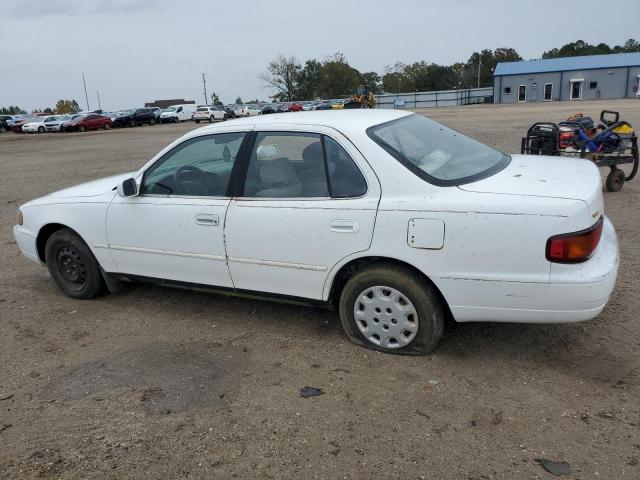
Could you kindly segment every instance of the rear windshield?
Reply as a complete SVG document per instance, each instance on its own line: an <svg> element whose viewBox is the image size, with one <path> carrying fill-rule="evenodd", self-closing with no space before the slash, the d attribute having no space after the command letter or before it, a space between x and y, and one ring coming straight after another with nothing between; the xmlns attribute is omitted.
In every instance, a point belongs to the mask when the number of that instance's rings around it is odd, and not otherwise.
<svg viewBox="0 0 640 480"><path fill-rule="evenodd" d="M209 111L209 109L205 107L202 107L197 109L198 112L205 112Z"/></svg>
<svg viewBox="0 0 640 480"><path fill-rule="evenodd" d="M509 156L445 126L419 115L414 114L403 118L372 127L367 130L369 137L415 174L429 182L438 185L458 185L475 181L489 176L506 167L510 161Z"/></svg>

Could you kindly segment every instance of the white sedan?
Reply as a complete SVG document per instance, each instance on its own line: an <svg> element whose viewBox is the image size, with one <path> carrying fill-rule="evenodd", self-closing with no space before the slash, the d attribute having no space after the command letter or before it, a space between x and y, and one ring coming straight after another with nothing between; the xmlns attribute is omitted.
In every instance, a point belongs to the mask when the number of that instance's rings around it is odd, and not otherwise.
<svg viewBox="0 0 640 480"><path fill-rule="evenodd" d="M256 116L261 115L261 112L255 107L251 105L237 105L234 110L234 114L238 117L245 117Z"/></svg>
<svg viewBox="0 0 640 480"><path fill-rule="evenodd" d="M44 117L39 117L34 121L26 123L22 126L22 131L28 133L44 133L48 131L59 131L61 126L64 121L64 116L42 116Z"/></svg>
<svg viewBox="0 0 640 480"><path fill-rule="evenodd" d="M122 281L147 281L243 294L272 296L336 306L348 338L361 345L384 352L422 354L432 351L440 340L446 315L458 321L571 322L593 319L606 306L618 273L618 247L614 227L604 215L600 174L589 160L505 154L421 116L394 110L352 110L301 113L294 116L277 114L208 126L189 132L166 147L139 170L61 190L22 205L14 234L23 256L46 264L55 283L70 297L85 299L95 297L106 288L118 292Z"/></svg>
<svg viewBox="0 0 640 480"><path fill-rule="evenodd" d="M207 121L211 123L215 121L221 121L226 120L226 112L221 110L216 107L210 106L199 106L196 110L192 118L196 123L200 123L202 121Z"/></svg>

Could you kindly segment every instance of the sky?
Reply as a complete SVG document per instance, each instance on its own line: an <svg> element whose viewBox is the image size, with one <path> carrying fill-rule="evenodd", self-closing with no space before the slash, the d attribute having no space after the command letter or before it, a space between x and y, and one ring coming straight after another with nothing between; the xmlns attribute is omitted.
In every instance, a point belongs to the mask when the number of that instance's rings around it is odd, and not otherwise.
<svg viewBox="0 0 640 480"><path fill-rule="evenodd" d="M606 2L586 0L566 9L562 2L541 0L533 4L495 0L432 1L428 0L321 0L0 0L0 106L17 105L29 110L54 106L58 99L76 99L84 109L86 104L81 75L85 73L90 109L98 108L97 91L104 111L131 108L156 99L183 98L203 103L202 73L206 74L208 94L215 91L224 103L232 103L236 97L267 99L271 92L258 77L276 55L295 56L301 63L310 58L320 59L340 51L357 70L383 72L385 66L422 60L446 65L467 60L472 53L485 48L514 47L524 59L539 58L544 51L580 39L593 43L621 44L629 37L639 39L640 0L616 0L614 12L599 16Z"/></svg>

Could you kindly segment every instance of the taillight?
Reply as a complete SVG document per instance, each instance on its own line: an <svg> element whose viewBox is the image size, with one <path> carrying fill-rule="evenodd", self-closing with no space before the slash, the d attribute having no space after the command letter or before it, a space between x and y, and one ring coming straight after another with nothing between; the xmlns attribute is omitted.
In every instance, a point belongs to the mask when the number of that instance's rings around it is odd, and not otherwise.
<svg viewBox="0 0 640 480"><path fill-rule="evenodd" d="M577 232L558 235L552 237L548 239L546 247L546 257L550 262L561 263L578 263L583 262L589 259L599 244L603 228L604 218L601 216L599 220L588 229Z"/></svg>
<svg viewBox="0 0 640 480"><path fill-rule="evenodd" d="M23 213L19 208L17 211L17 224L19 225L23 225L24 218L23 217Z"/></svg>
<svg viewBox="0 0 640 480"><path fill-rule="evenodd" d="M568 148L572 145L574 136L573 132L560 132L559 137L559 147L562 148Z"/></svg>

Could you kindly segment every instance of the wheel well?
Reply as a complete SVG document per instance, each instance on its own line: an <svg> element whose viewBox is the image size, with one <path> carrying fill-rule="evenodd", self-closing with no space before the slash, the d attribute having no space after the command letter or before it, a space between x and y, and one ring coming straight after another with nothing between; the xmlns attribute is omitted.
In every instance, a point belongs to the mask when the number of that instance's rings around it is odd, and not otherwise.
<svg viewBox="0 0 640 480"><path fill-rule="evenodd" d="M439 298L449 314L449 305L439 289L429 277L419 270L410 264L403 261L391 258L375 256L376 257L365 257L356 259L349 262L342 267L340 269L334 277L329 296L329 302L335 305L338 303L342 290L348 281L357 271L374 264L382 263L393 264L412 271L421 277L434 288Z"/></svg>
<svg viewBox="0 0 640 480"><path fill-rule="evenodd" d="M36 241L38 256L43 263L46 263L45 252L46 243L50 236L57 231L68 227L64 225L55 223L51 223L46 225L42 227L38 233Z"/></svg>

